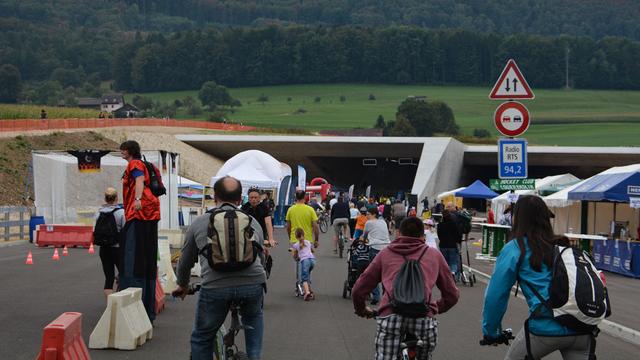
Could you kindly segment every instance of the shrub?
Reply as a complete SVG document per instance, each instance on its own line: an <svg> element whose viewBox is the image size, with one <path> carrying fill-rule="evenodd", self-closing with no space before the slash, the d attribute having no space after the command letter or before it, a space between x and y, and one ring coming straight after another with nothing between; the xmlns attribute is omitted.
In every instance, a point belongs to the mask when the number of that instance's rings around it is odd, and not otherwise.
<svg viewBox="0 0 640 360"><path fill-rule="evenodd" d="M296 114L303 114L307 113L307 110L303 108L299 108L293 113Z"/></svg>
<svg viewBox="0 0 640 360"><path fill-rule="evenodd" d="M317 96L314 98L314 102L317 103L321 102L321 97Z"/></svg>
<svg viewBox="0 0 640 360"><path fill-rule="evenodd" d="M372 101L376 100L376 98L374 94L369 94L368 99L368 100Z"/></svg>
<svg viewBox="0 0 640 360"><path fill-rule="evenodd" d="M473 132L473 136L479 138L486 138L491 137L491 135L489 131L483 128L483 129L476 128Z"/></svg>

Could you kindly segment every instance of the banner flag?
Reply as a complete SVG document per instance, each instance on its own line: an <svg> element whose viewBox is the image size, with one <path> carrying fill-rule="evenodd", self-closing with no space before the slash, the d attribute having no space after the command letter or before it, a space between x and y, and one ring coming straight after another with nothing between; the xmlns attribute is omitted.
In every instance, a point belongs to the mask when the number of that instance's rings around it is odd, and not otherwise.
<svg viewBox="0 0 640 360"><path fill-rule="evenodd" d="M303 190L303 191L306 190L306 172L305 168L301 165L298 165L298 189Z"/></svg>

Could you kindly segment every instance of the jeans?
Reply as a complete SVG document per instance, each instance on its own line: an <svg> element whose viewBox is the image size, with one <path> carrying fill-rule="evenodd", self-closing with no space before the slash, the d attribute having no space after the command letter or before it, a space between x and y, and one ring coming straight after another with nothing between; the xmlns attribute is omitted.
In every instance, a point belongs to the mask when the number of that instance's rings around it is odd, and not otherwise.
<svg viewBox="0 0 640 360"><path fill-rule="evenodd" d="M380 300L380 290L378 285L376 285L376 286L371 293L371 297L373 302L379 302ZM372 262L375 257L380 251L370 247L370 253L369 251L370 258L370 262Z"/></svg>
<svg viewBox="0 0 640 360"><path fill-rule="evenodd" d="M214 346L217 331L223 324L228 313L231 301L239 302L241 319L244 325L252 328L244 328L245 335L246 351L251 360L259 360L261 356L263 333L263 284L211 289L204 288L200 290L196 311L196 317L193 331L191 337L191 353L193 360L213 360Z"/></svg>
<svg viewBox="0 0 640 360"><path fill-rule="evenodd" d="M440 248L440 250L444 257L452 272L456 274L458 274L459 270L459 262L460 256L458 248L457 247L455 248Z"/></svg>
<svg viewBox="0 0 640 360"><path fill-rule="evenodd" d="M315 264L315 259L310 258L306 259L305 259L300 262L301 270L301 281L302 283L306 282L310 283L311 281L311 272L314 268Z"/></svg>

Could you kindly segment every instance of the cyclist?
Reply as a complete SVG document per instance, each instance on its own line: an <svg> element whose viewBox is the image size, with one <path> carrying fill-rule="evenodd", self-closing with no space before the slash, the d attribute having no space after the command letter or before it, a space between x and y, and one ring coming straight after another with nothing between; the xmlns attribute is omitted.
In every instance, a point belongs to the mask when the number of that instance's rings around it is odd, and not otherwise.
<svg viewBox="0 0 640 360"><path fill-rule="evenodd" d="M272 218L268 203L260 200L260 191L256 188L251 188L248 192L249 201L242 206L241 209L253 217L260 225L265 236L265 241L267 241L271 247L275 247L278 244L274 237L273 231Z"/></svg>
<svg viewBox="0 0 640 360"><path fill-rule="evenodd" d="M331 208L331 220L334 230L334 253L338 253L338 239L341 231L345 238L350 238L348 228L349 224L350 212L348 203L344 201L343 197L339 196L335 204Z"/></svg>
<svg viewBox="0 0 640 360"><path fill-rule="evenodd" d="M400 343L406 332L412 333L425 344L418 352L418 359L424 360L430 359L437 342L437 331L438 323L434 315L446 312L458 302L459 293L451 276L446 262L440 252L428 248L425 243L423 221L415 217L404 219L400 226L400 236L378 254L357 281L352 291L352 298L356 314L360 316L370 318L374 316L374 311L365 305L365 300L368 294L381 282L387 291L383 294L381 305L378 310L377 327L375 341L375 360L395 359L400 350ZM393 312L391 296L393 292L394 281L401 267L405 263L405 259L418 259L421 255L420 262L423 274L425 289L425 301L429 301L429 310L423 317L413 318L400 315ZM432 301L432 290L435 285L440 290L441 298L436 301Z"/></svg>
<svg viewBox="0 0 640 360"><path fill-rule="evenodd" d="M191 355L193 360L209 360L213 359L215 336L226 317L231 301L241 304L240 312L243 322L246 326L245 335L246 351L250 359L261 359L263 328L263 311L262 307L266 273L259 256L250 266L241 270L226 272L216 271L211 268L204 257L201 262L203 279L196 309L195 322L191 337ZM199 257L199 252L209 243L208 232L211 214L206 214L197 218L188 229L177 268L178 287L172 294L183 299L187 295L191 269ZM230 210L238 208L242 199L242 186L237 179L228 176L220 179L214 184L215 201L219 209ZM262 229L256 220L251 223L257 240L256 246L261 249L263 240Z"/></svg>
<svg viewBox="0 0 640 360"><path fill-rule="evenodd" d="M319 236L318 217L313 208L305 204L305 198L306 194L302 189L295 192L296 203L288 209L285 219L287 223L287 232L290 236L290 243L298 242L295 236L295 228L302 228L304 232L304 239L313 239L314 246L316 249L319 245Z"/></svg>
<svg viewBox="0 0 640 360"><path fill-rule="evenodd" d="M370 249L370 260L373 260L379 252L389 245L390 242L389 237L389 231L386 222L382 219L379 218L378 209L374 208L369 208L366 215L367 219L364 229L364 238L366 239ZM371 293L371 305L378 305L380 298L380 291L377 285Z"/></svg>
<svg viewBox="0 0 640 360"><path fill-rule="evenodd" d="M499 338L502 332L501 321L507 308L510 291L517 279L526 282L527 286L521 286L522 292L526 299L531 316L525 324L529 329L529 339L531 354L534 359L539 359L557 350L561 352L563 359L592 359L590 355L591 335L581 335L557 322L548 308L544 306L531 289L536 290L542 298L549 298L550 284L552 276L553 248L555 237L550 220L553 215L542 200L536 196L520 196L514 208L512 240L505 245L497 259L492 276L485 294L482 329L486 340ZM504 359L524 359L527 353L525 329L523 328L516 336ZM520 254L524 248L524 256Z"/></svg>

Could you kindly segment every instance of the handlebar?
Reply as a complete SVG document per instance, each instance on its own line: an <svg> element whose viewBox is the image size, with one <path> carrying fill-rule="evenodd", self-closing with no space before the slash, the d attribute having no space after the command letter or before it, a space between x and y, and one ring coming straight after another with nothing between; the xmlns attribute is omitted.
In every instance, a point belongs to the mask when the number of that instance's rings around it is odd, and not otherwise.
<svg viewBox="0 0 640 360"><path fill-rule="evenodd" d="M480 345L482 346L486 346L490 345L495 346L502 344L509 345L509 341L514 339L515 337L513 336L512 329L508 328L508 329L503 330L500 336L496 338L491 338L487 336L484 336L482 340L479 341Z"/></svg>

